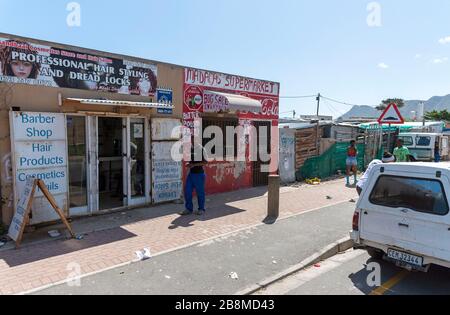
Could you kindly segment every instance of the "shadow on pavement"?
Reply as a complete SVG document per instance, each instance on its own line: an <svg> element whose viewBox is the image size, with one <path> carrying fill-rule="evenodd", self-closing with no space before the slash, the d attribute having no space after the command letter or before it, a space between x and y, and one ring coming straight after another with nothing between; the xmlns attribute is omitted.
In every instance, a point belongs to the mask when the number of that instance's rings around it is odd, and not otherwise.
<svg viewBox="0 0 450 315"><path fill-rule="evenodd" d="M220 206L222 207L209 208L204 215L197 215L193 214L185 216L180 216L171 222L171 226L169 226L169 229L172 230L179 228L187 228L193 226L195 221L205 221L214 220L219 218L228 216L243 212L245 212L245 210L240 209L232 207L226 205Z"/></svg>
<svg viewBox="0 0 450 315"><path fill-rule="evenodd" d="M15 267L49 258L67 254L103 245L117 242L136 237L136 235L122 228L117 228L106 231L97 232L94 234L86 234L82 240L71 239L69 240L57 240L40 244L37 246L32 245L28 246L24 246L19 249L0 252L0 260L4 261L9 267ZM36 273L40 272L36 269Z"/></svg>
<svg viewBox="0 0 450 315"><path fill-rule="evenodd" d="M373 287L369 286L369 281L376 281L376 272L374 268L377 263L380 268L379 270L381 273L381 284L384 284L402 271L404 270L395 266L395 265L385 261L372 259L370 259L362 266L364 266L361 270L356 273L350 274L349 278L353 283L356 288L366 295L369 295L378 288L375 286ZM374 265L372 266L372 262Z"/></svg>

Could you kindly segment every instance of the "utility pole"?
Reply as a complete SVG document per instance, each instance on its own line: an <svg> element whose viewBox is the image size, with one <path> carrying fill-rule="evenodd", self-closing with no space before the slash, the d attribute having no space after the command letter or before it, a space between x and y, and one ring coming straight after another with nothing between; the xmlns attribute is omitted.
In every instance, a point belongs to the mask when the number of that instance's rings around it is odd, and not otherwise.
<svg viewBox="0 0 450 315"><path fill-rule="evenodd" d="M319 137L320 133L320 120L319 116L320 112L320 103L321 95L319 92L317 99L317 129L316 140L317 152L317 156L321 155L320 154L320 141Z"/></svg>

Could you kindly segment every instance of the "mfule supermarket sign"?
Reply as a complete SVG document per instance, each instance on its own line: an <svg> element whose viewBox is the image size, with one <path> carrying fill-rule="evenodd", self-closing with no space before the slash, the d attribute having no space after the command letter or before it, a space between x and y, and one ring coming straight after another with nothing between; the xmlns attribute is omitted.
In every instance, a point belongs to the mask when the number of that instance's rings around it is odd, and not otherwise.
<svg viewBox="0 0 450 315"><path fill-rule="evenodd" d="M279 84L274 82L254 79L231 75L209 71L187 68L189 69L185 69L185 83L189 85L197 85L212 88L250 93L262 95L268 95L276 97L279 95Z"/></svg>

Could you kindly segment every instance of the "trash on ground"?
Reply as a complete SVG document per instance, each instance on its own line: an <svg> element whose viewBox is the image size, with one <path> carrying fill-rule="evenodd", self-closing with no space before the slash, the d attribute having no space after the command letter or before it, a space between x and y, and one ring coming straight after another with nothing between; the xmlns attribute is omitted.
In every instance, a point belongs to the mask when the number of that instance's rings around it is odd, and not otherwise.
<svg viewBox="0 0 450 315"><path fill-rule="evenodd" d="M144 250L136 251L135 253L139 261L143 261L151 258L151 253L149 249L147 248L142 249Z"/></svg>
<svg viewBox="0 0 450 315"><path fill-rule="evenodd" d="M56 238L61 236L61 233L57 230L51 230L53 231L48 231L49 236L52 238Z"/></svg>
<svg viewBox="0 0 450 315"><path fill-rule="evenodd" d="M167 275L164 277L167 279L171 279L171 277Z"/></svg>
<svg viewBox="0 0 450 315"><path fill-rule="evenodd" d="M356 203L356 200L352 199L348 202L352 203Z"/></svg>
<svg viewBox="0 0 450 315"><path fill-rule="evenodd" d="M319 268L322 266L319 264L315 264L314 266L315 268Z"/></svg>
<svg viewBox="0 0 450 315"><path fill-rule="evenodd" d="M333 197L329 196L325 197L329 200L333 199Z"/></svg>
<svg viewBox="0 0 450 315"><path fill-rule="evenodd" d="M321 180L318 178L315 178L311 179L306 179L305 182L310 185L319 185L321 184Z"/></svg>
<svg viewBox="0 0 450 315"><path fill-rule="evenodd" d="M279 263L278 262L274 260L272 263L275 264Z"/></svg>
<svg viewBox="0 0 450 315"><path fill-rule="evenodd" d="M6 243L2 242L0 242L0 248L4 246Z"/></svg>
<svg viewBox="0 0 450 315"><path fill-rule="evenodd" d="M238 280L239 278L238 274L235 272L231 272L233 273L230 273L229 277L234 280Z"/></svg>
<svg viewBox="0 0 450 315"><path fill-rule="evenodd" d="M84 235L76 235L76 239L79 240L83 240L84 239Z"/></svg>

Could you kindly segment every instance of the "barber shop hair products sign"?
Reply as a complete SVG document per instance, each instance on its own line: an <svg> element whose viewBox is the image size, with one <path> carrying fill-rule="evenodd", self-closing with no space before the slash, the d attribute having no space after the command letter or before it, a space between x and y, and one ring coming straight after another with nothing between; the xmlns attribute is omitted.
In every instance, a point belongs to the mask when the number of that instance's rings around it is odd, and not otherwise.
<svg viewBox="0 0 450 315"><path fill-rule="evenodd" d="M67 213L68 196L68 170L65 114L47 113L17 112L11 112L10 116L11 122L13 161L15 178L14 183L15 187L16 201L25 189L28 179L33 178L44 181L48 190L54 197L58 205ZM48 203L41 189L37 189L33 202L31 223L35 224L57 220L58 218L53 209Z"/></svg>

